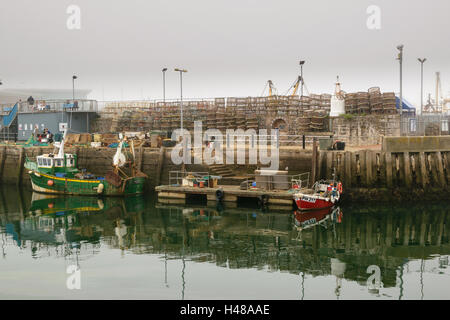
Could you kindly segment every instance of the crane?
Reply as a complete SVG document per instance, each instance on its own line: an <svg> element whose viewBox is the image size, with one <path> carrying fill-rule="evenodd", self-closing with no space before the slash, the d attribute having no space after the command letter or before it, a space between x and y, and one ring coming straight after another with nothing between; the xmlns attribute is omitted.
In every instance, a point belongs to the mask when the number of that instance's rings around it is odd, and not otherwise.
<svg viewBox="0 0 450 320"><path fill-rule="evenodd" d="M295 96L297 93L299 87L302 82L302 80L301 76L298 76L297 80L293 83L289 89L287 90L286 94L287 96L289 92L293 87L293 91L291 95L290 93L290 96Z"/></svg>
<svg viewBox="0 0 450 320"><path fill-rule="evenodd" d="M261 96L264 96L264 93L267 87L269 87L269 95L267 96L273 96L275 92L275 94L277 94L277 90L274 86L272 81L270 80L268 80L265 87L264 88L262 93Z"/></svg>

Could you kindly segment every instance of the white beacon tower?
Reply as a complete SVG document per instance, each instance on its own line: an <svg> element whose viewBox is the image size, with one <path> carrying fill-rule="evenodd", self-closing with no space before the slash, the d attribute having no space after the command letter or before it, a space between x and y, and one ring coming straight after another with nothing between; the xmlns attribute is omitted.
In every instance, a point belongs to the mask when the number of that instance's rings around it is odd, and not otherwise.
<svg viewBox="0 0 450 320"><path fill-rule="evenodd" d="M331 99L330 110L330 116L332 117L336 117L342 114L345 114L345 100L344 96L345 92L341 90L341 85L339 82L339 76L337 76L337 81L335 85L335 92Z"/></svg>

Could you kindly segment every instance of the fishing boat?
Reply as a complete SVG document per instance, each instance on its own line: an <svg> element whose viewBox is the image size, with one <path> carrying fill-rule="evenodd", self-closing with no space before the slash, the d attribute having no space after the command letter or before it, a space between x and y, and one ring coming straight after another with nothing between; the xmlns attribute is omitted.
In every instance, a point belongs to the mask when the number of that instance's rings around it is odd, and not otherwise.
<svg viewBox="0 0 450 320"><path fill-rule="evenodd" d="M111 170L104 176L100 176L88 173L84 170L78 169L77 155L64 152L65 131L62 141L59 143L55 142L53 153L45 154L37 156L35 161L26 158L25 165L31 180L32 189L36 192L54 194L81 195L118 196L125 196L139 194L143 193L144 186L147 176L135 167L135 157L133 141L130 141L130 151L125 150L124 145L125 141L122 136L118 145L117 150L113 158Z"/></svg>
<svg viewBox="0 0 450 320"><path fill-rule="evenodd" d="M293 197L298 209L303 210L316 210L328 208L332 207L339 202L342 192L342 183L334 180L320 180L315 183L311 189L303 189L298 192L294 193Z"/></svg>

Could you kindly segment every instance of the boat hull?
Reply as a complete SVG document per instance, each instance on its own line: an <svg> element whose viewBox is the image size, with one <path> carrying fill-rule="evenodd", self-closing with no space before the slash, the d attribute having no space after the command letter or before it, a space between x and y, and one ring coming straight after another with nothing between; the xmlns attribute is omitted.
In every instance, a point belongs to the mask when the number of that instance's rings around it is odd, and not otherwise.
<svg viewBox="0 0 450 320"><path fill-rule="evenodd" d="M333 201L329 198L324 198L319 196L313 195L306 195L300 194L295 196L295 202L299 210L318 210L323 209L330 208L335 205L338 201L336 200Z"/></svg>
<svg viewBox="0 0 450 320"><path fill-rule="evenodd" d="M145 177L134 177L126 179L119 186L115 186L109 183L105 180L98 180L94 179L90 180L83 180L72 178L64 178L58 177L48 174L41 173L34 171L29 171L33 191L41 193L52 194L83 195L116 196L123 196L141 194L144 192Z"/></svg>

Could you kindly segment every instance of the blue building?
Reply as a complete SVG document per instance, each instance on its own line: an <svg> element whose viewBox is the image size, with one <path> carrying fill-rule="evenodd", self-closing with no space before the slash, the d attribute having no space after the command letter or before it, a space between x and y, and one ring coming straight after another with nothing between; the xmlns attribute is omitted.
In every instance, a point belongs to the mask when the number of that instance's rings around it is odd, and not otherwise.
<svg viewBox="0 0 450 320"><path fill-rule="evenodd" d="M13 105L0 105L1 124L0 129L0 140L5 140L24 141L28 140L36 128L41 133L46 127L52 134L63 133L66 128L68 132L81 133L90 132L90 127L93 120L97 115L98 105L96 100L39 100L32 103L26 101L19 102Z"/></svg>

